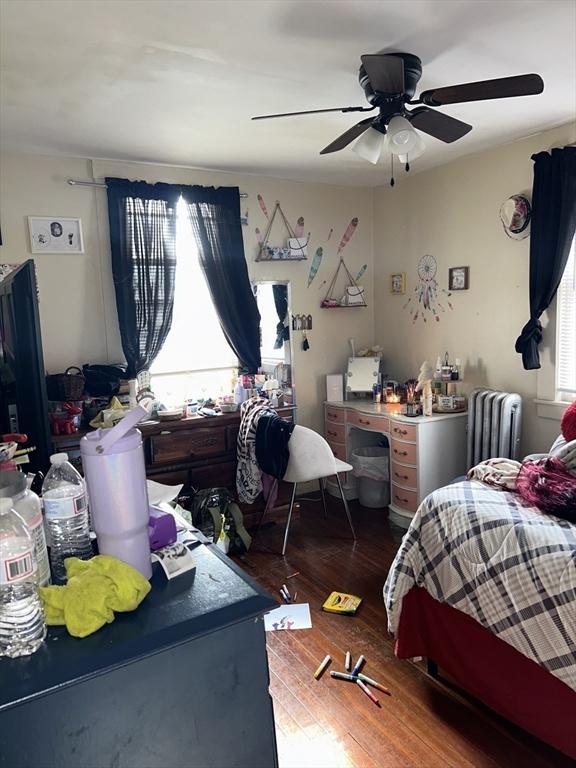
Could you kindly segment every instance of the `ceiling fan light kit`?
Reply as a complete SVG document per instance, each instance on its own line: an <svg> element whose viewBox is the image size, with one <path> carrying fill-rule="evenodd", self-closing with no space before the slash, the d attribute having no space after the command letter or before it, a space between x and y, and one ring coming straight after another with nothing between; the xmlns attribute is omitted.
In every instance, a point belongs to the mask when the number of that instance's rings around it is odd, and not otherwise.
<svg viewBox="0 0 576 768"><path fill-rule="evenodd" d="M399 52L362 55L358 78L370 107L345 107L258 116L252 120L330 112L363 112L378 109L378 115L365 118L350 128L321 150L320 154L327 154L342 150L353 142L352 151L375 165L383 155L389 156L392 168L395 155L409 171L409 162L421 156L426 149L418 130L446 143L451 143L462 138L473 129L471 125L436 110L436 108L451 104L541 94L544 88L543 79L537 74L527 74L426 90L413 100L422 72L422 61L414 54ZM408 110L405 105L416 105L416 109ZM395 182L392 173L391 186Z"/></svg>

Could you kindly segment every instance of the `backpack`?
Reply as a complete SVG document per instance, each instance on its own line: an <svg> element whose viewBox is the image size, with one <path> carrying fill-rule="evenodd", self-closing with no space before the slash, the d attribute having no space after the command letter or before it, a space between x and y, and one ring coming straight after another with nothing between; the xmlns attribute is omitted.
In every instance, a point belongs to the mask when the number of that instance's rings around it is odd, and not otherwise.
<svg viewBox="0 0 576 768"><path fill-rule="evenodd" d="M251 537L244 527L243 516L241 511L230 492L225 488L212 488L199 490L194 497L192 512L192 524L197 528L208 538L218 545L226 552L230 554L243 554L248 550L251 544Z"/></svg>

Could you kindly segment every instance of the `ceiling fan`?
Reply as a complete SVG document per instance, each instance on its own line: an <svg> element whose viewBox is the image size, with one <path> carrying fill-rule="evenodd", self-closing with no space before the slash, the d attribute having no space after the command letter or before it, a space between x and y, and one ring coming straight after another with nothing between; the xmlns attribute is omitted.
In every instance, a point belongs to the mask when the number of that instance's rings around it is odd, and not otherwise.
<svg viewBox="0 0 576 768"><path fill-rule="evenodd" d="M422 71L421 59L411 53L399 53L362 54L359 72L359 81L370 107L346 107L257 116L253 120L332 112L367 112L379 109L378 115L365 118L350 128L321 150L320 154L329 154L341 150L364 135L353 147L360 155L372 162L377 162L385 146L406 163L424 151L424 143L414 128L447 143L451 143L463 137L472 129L471 125L436 110L435 108L457 103L540 94L545 85L539 74L528 74L463 84L423 91L417 99L413 99ZM408 110L405 105L415 105L415 109Z"/></svg>

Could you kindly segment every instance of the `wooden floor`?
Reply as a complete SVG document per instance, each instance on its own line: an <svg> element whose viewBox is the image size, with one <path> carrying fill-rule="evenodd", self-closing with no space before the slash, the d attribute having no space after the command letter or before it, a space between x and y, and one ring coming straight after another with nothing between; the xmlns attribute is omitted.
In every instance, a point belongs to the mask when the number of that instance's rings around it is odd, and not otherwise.
<svg viewBox="0 0 576 768"><path fill-rule="evenodd" d="M396 768L485 767L534 768L574 766L569 759L448 686L428 677L422 665L396 659L386 629L386 617L382 596L383 585L403 532L388 523L383 512L351 505L359 539L355 546L337 500L329 499L329 518L325 522L319 502L303 502L301 519L294 522L285 560L279 554L283 530L279 524L262 529L248 554L240 562L243 569L274 594L284 582L299 602L310 602L313 629L268 633L268 654L281 768L336 768L351 766L362 768ZM345 650L366 656L365 673L389 686L393 696L379 695L382 706L380 710L353 684L332 679L327 673L317 682L312 673L326 654L332 655L331 669L344 669ZM355 618L323 613L319 607L330 591L336 589L364 597L364 602ZM298 570L301 574L286 581L287 577Z"/></svg>

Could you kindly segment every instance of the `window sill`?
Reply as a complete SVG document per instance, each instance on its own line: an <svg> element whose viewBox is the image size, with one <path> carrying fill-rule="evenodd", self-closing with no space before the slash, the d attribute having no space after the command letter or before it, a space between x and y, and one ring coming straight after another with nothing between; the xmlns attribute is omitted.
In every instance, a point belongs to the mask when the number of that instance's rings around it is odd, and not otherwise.
<svg viewBox="0 0 576 768"><path fill-rule="evenodd" d="M563 401L538 399L534 399L537 409L537 417L544 418L560 421L563 413L570 403Z"/></svg>

